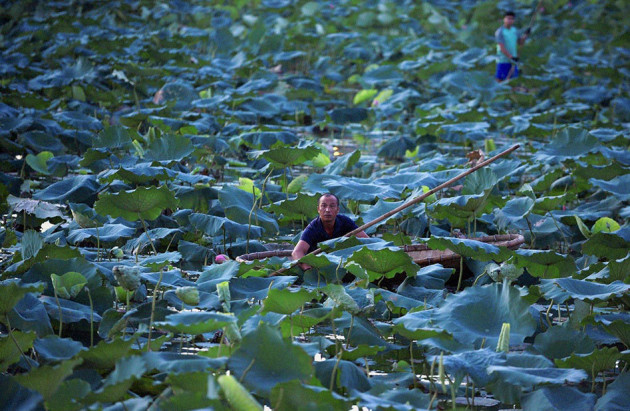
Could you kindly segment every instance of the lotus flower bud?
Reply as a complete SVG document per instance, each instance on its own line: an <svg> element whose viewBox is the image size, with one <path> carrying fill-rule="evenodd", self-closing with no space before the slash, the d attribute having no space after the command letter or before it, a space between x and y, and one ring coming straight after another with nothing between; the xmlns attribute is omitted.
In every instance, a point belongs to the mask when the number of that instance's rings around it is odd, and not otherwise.
<svg viewBox="0 0 630 411"><path fill-rule="evenodd" d="M497 353L498 352L502 351L507 353L509 352L510 330L510 323L503 323L496 349Z"/></svg>
<svg viewBox="0 0 630 411"><path fill-rule="evenodd" d="M134 291L138 288L140 283L139 268L137 267L130 267L122 265L118 265L113 267L113 273L115 277L118 282L125 290L130 291Z"/></svg>
<svg viewBox="0 0 630 411"><path fill-rule="evenodd" d="M175 291L176 296L186 304L189 305L198 305L200 300L199 296L199 292L197 288L193 286L186 286L182 287L177 287Z"/></svg>
<svg viewBox="0 0 630 411"><path fill-rule="evenodd" d="M215 263L220 264L229 260L229 259L230 258L223 254L220 254L215 257Z"/></svg>

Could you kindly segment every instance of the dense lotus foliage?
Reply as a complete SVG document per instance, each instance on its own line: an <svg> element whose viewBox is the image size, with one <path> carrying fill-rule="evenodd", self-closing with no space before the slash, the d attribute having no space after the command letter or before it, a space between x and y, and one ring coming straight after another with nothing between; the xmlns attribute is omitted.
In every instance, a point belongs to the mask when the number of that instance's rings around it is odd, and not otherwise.
<svg viewBox="0 0 630 411"><path fill-rule="evenodd" d="M63 1L5 1L0 6L0 360L0 395L4 408L25 410L236 409L446 409L458 407L519 407L525 409L628 410L630 383L630 150L630 11L625 1L277 0ZM235 261L236 256L296 242L303 227L316 215L317 196L330 191L342 200L342 212L365 224L518 142L521 148L446 189L370 228L370 239L347 238L323 244L324 253L303 257L313 269L292 268L275 277L270 274L291 263L279 257L245 263ZM533 25L532 36L520 50L520 77L505 83L494 82L495 53L494 34L506 9L517 11L517 26ZM414 241L464 256L453 268L437 264L420 267L399 247ZM513 250L460 237L518 233L526 237L523 247Z"/></svg>

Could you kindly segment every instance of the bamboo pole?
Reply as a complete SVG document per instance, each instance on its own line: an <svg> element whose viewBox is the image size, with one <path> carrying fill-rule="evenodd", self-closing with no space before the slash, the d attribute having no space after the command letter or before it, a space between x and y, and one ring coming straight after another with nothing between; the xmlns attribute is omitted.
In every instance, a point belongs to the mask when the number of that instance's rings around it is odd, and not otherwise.
<svg viewBox="0 0 630 411"><path fill-rule="evenodd" d="M469 175L495 161L500 158L509 154L519 148L520 144L515 144L515 145L504 151L480 163L460 174L439 185L423 194L409 201L373 220L344 235L345 237L349 237L367 229L380 222L405 209L422 201L426 198L447 187L459 180ZM294 261L289 268L282 268L270 274L269 276L275 276L284 273L297 264L297 261ZM316 255L322 252L322 248L319 248L306 255Z"/></svg>

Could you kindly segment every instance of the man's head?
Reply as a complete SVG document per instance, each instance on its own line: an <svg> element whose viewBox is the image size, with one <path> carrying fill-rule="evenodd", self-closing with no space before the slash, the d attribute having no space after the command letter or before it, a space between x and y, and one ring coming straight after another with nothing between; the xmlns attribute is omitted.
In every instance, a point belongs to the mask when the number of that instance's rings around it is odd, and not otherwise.
<svg viewBox="0 0 630 411"><path fill-rule="evenodd" d="M507 28L511 28L513 26L515 19L515 13L512 11L509 11L505 12L503 19L504 26Z"/></svg>
<svg viewBox="0 0 630 411"><path fill-rule="evenodd" d="M334 194L330 193L326 193L321 196L318 201L318 213L322 221L326 223L334 222L337 215L339 211L339 200Z"/></svg>

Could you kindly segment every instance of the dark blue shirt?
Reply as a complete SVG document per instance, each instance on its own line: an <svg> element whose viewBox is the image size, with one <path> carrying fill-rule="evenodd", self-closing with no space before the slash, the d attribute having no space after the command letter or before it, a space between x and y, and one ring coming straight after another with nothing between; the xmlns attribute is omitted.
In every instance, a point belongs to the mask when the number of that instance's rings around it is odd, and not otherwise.
<svg viewBox="0 0 630 411"><path fill-rule="evenodd" d="M317 249L317 244L320 242L340 237L350 232L358 227L353 220L346 216L338 214L336 217L332 235L328 235L319 216L310 222L303 232L300 239L308 243L310 245L308 252L309 253Z"/></svg>

